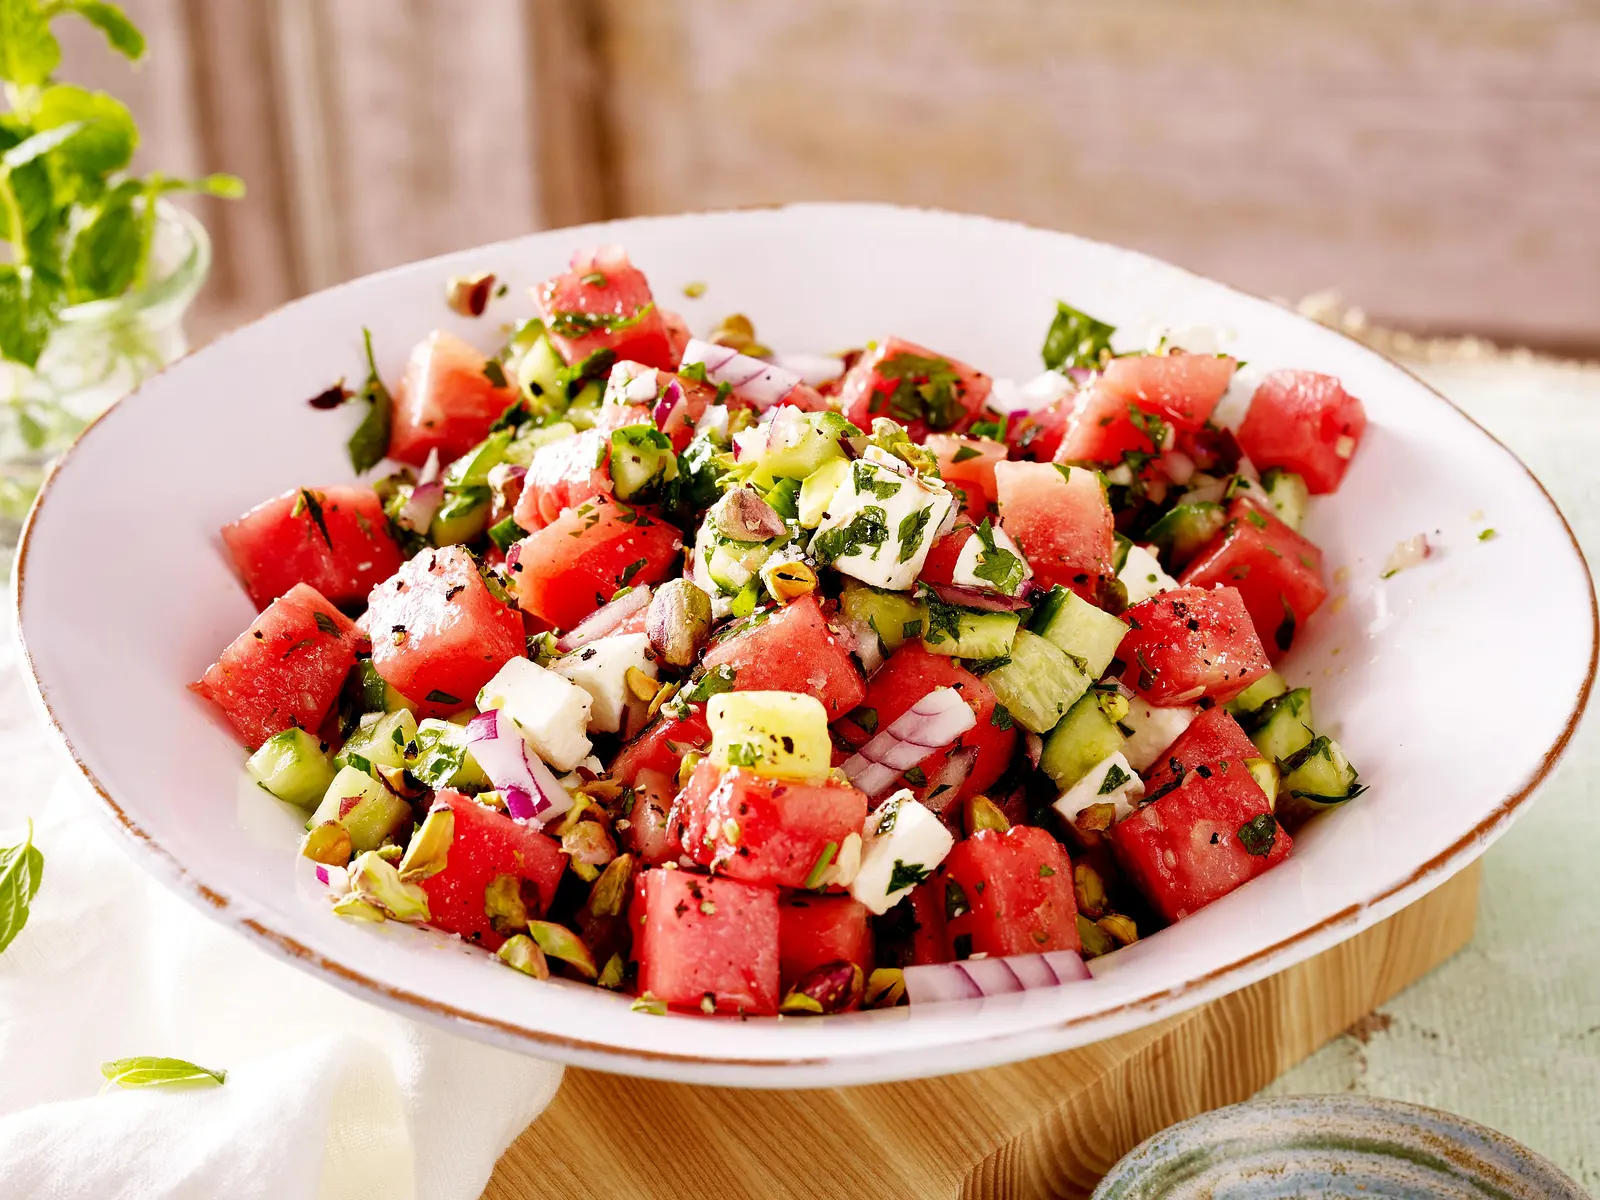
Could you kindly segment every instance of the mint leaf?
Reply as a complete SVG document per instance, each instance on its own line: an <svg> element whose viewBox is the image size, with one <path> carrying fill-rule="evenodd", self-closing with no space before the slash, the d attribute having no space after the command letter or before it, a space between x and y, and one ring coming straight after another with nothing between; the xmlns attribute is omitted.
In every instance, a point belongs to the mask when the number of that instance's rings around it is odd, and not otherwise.
<svg viewBox="0 0 1600 1200"><path fill-rule="evenodd" d="M1058 300L1056 314L1047 333L1041 352L1046 369L1100 367L1103 358L1110 355L1110 339L1116 327L1098 320Z"/></svg>
<svg viewBox="0 0 1600 1200"><path fill-rule="evenodd" d="M0 263L0 355L30 368L34 367L52 331L56 314L63 301L60 286L30 267Z"/></svg>
<svg viewBox="0 0 1600 1200"><path fill-rule="evenodd" d="M42 91L32 112L33 125L41 134L73 125L81 127L53 152L50 162L64 199L97 193L104 188L104 177L127 167L139 142L138 130L128 107L104 92L92 92L74 85L56 84Z"/></svg>
<svg viewBox="0 0 1600 1200"><path fill-rule="evenodd" d="M372 468L387 455L392 423L392 400L378 373L375 363L370 330L363 328L364 342L369 371L360 396L371 404L368 412L346 444L353 469L360 474Z"/></svg>
<svg viewBox="0 0 1600 1200"><path fill-rule="evenodd" d="M0 79L19 87L30 87L43 84L60 64L60 46L50 30L47 18L36 0L0 0Z"/></svg>
<svg viewBox="0 0 1600 1200"><path fill-rule="evenodd" d="M29 915L30 905L40 886L44 865L43 854L32 844L33 826L30 818L25 839L20 845L0 848L0 952L4 951L24 928Z"/></svg>
<svg viewBox="0 0 1600 1200"><path fill-rule="evenodd" d="M150 1056L136 1056L101 1063L101 1071L109 1086L128 1088L189 1084L222 1085L226 1080L227 1071L207 1068L180 1059Z"/></svg>
<svg viewBox="0 0 1600 1200"><path fill-rule="evenodd" d="M110 47L132 61L141 60L145 51L145 38L119 6L100 0L60 0L61 6L77 13L103 33Z"/></svg>
<svg viewBox="0 0 1600 1200"><path fill-rule="evenodd" d="M121 295L133 284L143 257L142 222L132 200L143 192L136 182L128 181L109 192L92 211L93 215L73 240L67 263L68 296L72 303Z"/></svg>

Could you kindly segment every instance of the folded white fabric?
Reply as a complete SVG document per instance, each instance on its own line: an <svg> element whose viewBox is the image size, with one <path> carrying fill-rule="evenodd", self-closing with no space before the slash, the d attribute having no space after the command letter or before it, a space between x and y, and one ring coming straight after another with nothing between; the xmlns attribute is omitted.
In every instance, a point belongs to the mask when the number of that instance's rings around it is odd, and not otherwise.
<svg viewBox="0 0 1600 1200"><path fill-rule="evenodd" d="M549 1102L560 1082L562 1068L436 1031L369 1005L277 960L167 892L128 858L92 806L99 803L56 749L26 700L13 648L10 612L0 613L0 843L19 841L28 815L45 858L44 878L25 929L0 958L0 1190L6 1197L97 1200L181 1197L466 1200L479 1196L500 1153ZM102 1091L101 1062L139 1055L171 1056L229 1072L223 1087Z"/></svg>

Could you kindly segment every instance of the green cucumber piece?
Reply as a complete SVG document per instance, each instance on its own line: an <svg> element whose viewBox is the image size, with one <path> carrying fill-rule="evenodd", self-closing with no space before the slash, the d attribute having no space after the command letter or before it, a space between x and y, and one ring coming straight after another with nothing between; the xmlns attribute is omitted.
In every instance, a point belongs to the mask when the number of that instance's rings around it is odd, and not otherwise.
<svg viewBox="0 0 1600 1200"><path fill-rule="evenodd" d="M310 809L322 799L335 775L325 751L327 745L301 728L290 728L271 737L246 761L246 770L257 784L278 798L300 807Z"/></svg>
<svg viewBox="0 0 1600 1200"><path fill-rule="evenodd" d="M566 406L567 398L563 375L567 365L547 338L541 335L527 350L518 361L515 380L523 393L530 401L534 412L543 414L559 412Z"/></svg>
<svg viewBox="0 0 1600 1200"><path fill-rule="evenodd" d="M653 425L640 423L615 430L610 437L610 470L617 498L625 502L642 503L650 502L658 497L664 484L676 478L677 464L670 440Z"/></svg>
<svg viewBox="0 0 1600 1200"><path fill-rule="evenodd" d="M469 750L464 722L427 717L417 727L416 738L418 753L408 769L418 781L432 789L451 788L467 791L489 790L491 782L476 762ZM463 714L470 720L470 713Z"/></svg>
<svg viewBox="0 0 1600 1200"><path fill-rule="evenodd" d="M985 675L985 681L1018 723L1031 732L1042 734L1052 729L1089 689L1090 680L1065 653L1048 640L1026 630L1019 630L1009 651L1010 661Z"/></svg>
<svg viewBox="0 0 1600 1200"><path fill-rule="evenodd" d="M1266 675L1257 680L1225 706L1229 712L1238 717L1257 711L1268 701L1289 691L1286 681L1276 671L1269 671Z"/></svg>
<svg viewBox="0 0 1600 1200"><path fill-rule="evenodd" d="M1289 760L1313 741L1311 692L1309 688L1298 688L1270 699L1253 713L1246 714L1240 722L1264 757L1277 761Z"/></svg>
<svg viewBox="0 0 1600 1200"><path fill-rule="evenodd" d="M840 485L849 477L850 470L848 461L841 458L827 463L814 472L805 477L801 485L797 507L798 520L803 527L813 530L819 526Z"/></svg>
<svg viewBox="0 0 1600 1200"><path fill-rule="evenodd" d="M1034 632L1044 637L1079 663L1090 679L1099 679L1107 669L1129 627L1125 622L1058 584L1037 606L1029 627Z"/></svg>
<svg viewBox="0 0 1600 1200"><path fill-rule="evenodd" d="M334 759L334 767L359 766L358 758L372 765L398 769L411 765L407 750L414 747L419 727L411 711L400 710L396 712L366 715Z"/></svg>
<svg viewBox="0 0 1600 1200"><path fill-rule="evenodd" d="M989 612L943 605L940 611L954 615L956 627L953 635L946 624L933 629L931 616L925 618L922 633L923 645L934 653L968 659L998 659L1010 654L1020 623L1020 617L1013 613Z"/></svg>
<svg viewBox="0 0 1600 1200"><path fill-rule="evenodd" d="M505 429L494 433L450 464L443 477L444 486L448 489L460 489L476 486L487 486L489 471L504 461L513 437L513 430Z"/></svg>
<svg viewBox="0 0 1600 1200"><path fill-rule="evenodd" d="M350 835L353 853L357 854L376 849L411 824L413 817L412 805L368 774L354 767L346 766L335 775L320 804L306 826L308 830L329 821L342 825Z"/></svg>
<svg viewBox="0 0 1600 1200"><path fill-rule="evenodd" d="M492 505L492 491L485 485L472 485L456 490L446 489L444 502L434 517L428 531L430 540L438 546L468 543L484 533Z"/></svg>
<svg viewBox="0 0 1600 1200"><path fill-rule="evenodd" d="M1263 473L1261 482L1271 506L1280 520L1297 531L1301 528L1309 506L1310 494L1304 479L1298 474L1274 468Z"/></svg>
<svg viewBox="0 0 1600 1200"><path fill-rule="evenodd" d="M567 439L577 433L576 427L569 422L559 421L547 426L525 424L518 429L514 438L507 446L504 461L523 467L529 466L536 451L544 446Z"/></svg>
<svg viewBox="0 0 1600 1200"><path fill-rule="evenodd" d="M1096 693L1090 692L1079 699L1045 739L1039 767L1063 792L1077 783L1093 768L1112 754L1121 751L1125 737L1105 712Z"/></svg>
<svg viewBox="0 0 1600 1200"><path fill-rule="evenodd" d="M1294 755L1278 763L1281 774L1279 809L1287 819L1302 819L1337 806L1359 793L1358 775L1336 740L1320 734Z"/></svg>
<svg viewBox="0 0 1600 1200"><path fill-rule="evenodd" d="M1153 524L1147 532L1146 539L1158 547L1162 561L1176 573L1220 532L1226 521L1223 505L1207 502L1178 504Z"/></svg>
<svg viewBox="0 0 1600 1200"><path fill-rule="evenodd" d="M356 711L362 713L408 711L415 712L416 705L385 680L378 672L369 656L357 660L356 668L346 686L356 690Z"/></svg>
<svg viewBox="0 0 1600 1200"><path fill-rule="evenodd" d="M798 516L798 497L802 482L794 478L780 478L765 495L766 502L786 520L796 520Z"/></svg>
<svg viewBox="0 0 1600 1200"><path fill-rule="evenodd" d="M906 594L879 589L847 577L840 598L841 611L846 624L857 629L870 627L877 635L884 655L891 653L908 640L922 636L926 626L927 611Z"/></svg>
<svg viewBox="0 0 1600 1200"><path fill-rule="evenodd" d="M778 411L769 428L766 448L753 465L755 474L775 478L805 479L828 462L846 458L838 440L841 436L860 432L836 411L806 412L786 405Z"/></svg>

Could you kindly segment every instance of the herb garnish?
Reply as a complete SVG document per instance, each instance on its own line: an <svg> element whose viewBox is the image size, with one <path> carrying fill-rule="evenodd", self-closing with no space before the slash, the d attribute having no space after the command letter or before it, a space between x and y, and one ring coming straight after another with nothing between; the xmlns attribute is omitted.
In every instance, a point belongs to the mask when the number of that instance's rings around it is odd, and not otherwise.
<svg viewBox="0 0 1600 1200"><path fill-rule="evenodd" d="M315 610L314 616L315 623L321 632L330 636L343 637L340 628L328 614L320 610Z"/></svg>
<svg viewBox="0 0 1600 1200"><path fill-rule="evenodd" d="M1132 778L1130 774L1122 769L1119 765L1113 763L1107 770L1097 794L1101 796L1109 795L1116 791Z"/></svg>
<svg viewBox="0 0 1600 1200"><path fill-rule="evenodd" d="M370 330L363 327L364 347L368 365L368 374L358 398L367 401L371 407L347 442L347 449L353 469L359 474L366 472L383 459L387 454L392 422L392 399L377 371Z"/></svg>
<svg viewBox="0 0 1600 1200"><path fill-rule="evenodd" d="M869 493L879 499L886 499L896 495L903 485L902 481L890 478L880 478L887 473L864 460L857 460L852 465L854 491L863 495Z"/></svg>
<svg viewBox="0 0 1600 1200"><path fill-rule="evenodd" d="M920 864L907 864L897 858L894 863L885 894L891 895L903 889L917 886L926 880L932 872Z"/></svg>
<svg viewBox="0 0 1600 1200"><path fill-rule="evenodd" d="M952 463L961 463L981 456L981 452L974 447L963 445L956 450L952 458Z"/></svg>
<svg viewBox="0 0 1600 1200"><path fill-rule="evenodd" d="M888 535L887 514L881 506L869 505L859 510L847 525L830 529L818 535L811 544L810 551L821 565L827 566L865 546L873 546L873 558Z"/></svg>
<svg viewBox="0 0 1600 1200"><path fill-rule="evenodd" d="M576 340L597 332L618 332L638 324L655 306L652 300L627 316L611 313L588 313L576 311L561 311L552 313L547 323L548 330L559 337Z"/></svg>
<svg viewBox="0 0 1600 1200"><path fill-rule="evenodd" d="M962 613L961 609L945 602L929 589L923 588L919 598L928 611L928 627L922 638L926 643L938 645L947 637L959 642Z"/></svg>
<svg viewBox="0 0 1600 1200"><path fill-rule="evenodd" d="M961 916L970 911L970 905L963 889L955 879L947 879L945 890L945 914L947 919L952 920Z"/></svg>
<svg viewBox="0 0 1600 1200"><path fill-rule="evenodd" d="M1014 719L1007 708L1003 705L997 703L991 713L991 724L1002 731L1012 728L1014 724Z"/></svg>
<svg viewBox="0 0 1600 1200"><path fill-rule="evenodd" d="M486 362L482 372L483 376L497 389L503 389L509 385L501 362L495 358L490 358Z"/></svg>
<svg viewBox="0 0 1600 1200"><path fill-rule="evenodd" d="M227 1071L207 1068L176 1058L148 1056L137 1056L103 1062L100 1068L108 1086L129 1088L183 1084L221 1085L226 1081Z"/></svg>
<svg viewBox="0 0 1600 1200"><path fill-rule="evenodd" d="M982 547L973 575L990 583L999 591L1008 595L1014 594L1021 585L1025 576L1026 566L1019 556L1003 548L998 547L990 522L986 516L976 528L975 534Z"/></svg>
<svg viewBox="0 0 1600 1200"><path fill-rule="evenodd" d="M826 844L816 860L802 885L806 889L815 889L820 887L838 849L837 843L831 841Z"/></svg>
<svg viewBox="0 0 1600 1200"><path fill-rule="evenodd" d="M707 701L714 695L734 691L735 671L730 665L722 664L702 675L679 695L689 703L699 703Z"/></svg>
<svg viewBox="0 0 1600 1200"><path fill-rule="evenodd" d="M4 951L22 930L28 919L31 903L41 883L44 866L43 854L32 844L33 824L29 818L26 837L20 845L0 848L0 952Z"/></svg>
<svg viewBox="0 0 1600 1200"><path fill-rule="evenodd" d="M1097 368L1110 353L1110 340L1116 327L1100 321L1058 300L1056 313L1047 333L1041 352L1045 368L1054 370L1062 368Z"/></svg>
<svg viewBox="0 0 1600 1200"><path fill-rule="evenodd" d="M927 782L927 778L925 772L919 767L912 767L903 773L903 776L907 782L917 787L925 786Z"/></svg>
<svg viewBox="0 0 1600 1200"><path fill-rule="evenodd" d="M1280 596L1284 615L1275 632L1274 639L1279 650L1285 652L1289 650L1294 638L1296 630L1296 616L1286 597Z"/></svg>
<svg viewBox="0 0 1600 1200"><path fill-rule="evenodd" d="M966 412L958 397L965 389L951 363L943 358L901 352L879 362L876 369L879 378L896 381L888 401L890 415L905 424L921 419L932 429L945 429L955 424Z"/></svg>
<svg viewBox="0 0 1600 1200"><path fill-rule="evenodd" d="M460 699L439 689L434 689L427 693L425 698L426 702L448 705L458 705L462 703Z"/></svg>
<svg viewBox="0 0 1600 1200"><path fill-rule="evenodd" d="M295 518L305 513L309 513L322 538L331 551L332 542L323 511L320 494L314 490L301 488L290 511L291 518Z"/></svg>
<svg viewBox="0 0 1600 1200"><path fill-rule="evenodd" d="M915 554L930 521L933 509L929 506L917 510L903 518L898 525L897 534L900 549L898 561L902 563L908 562Z"/></svg>
<svg viewBox="0 0 1600 1200"><path fill-rule="evenodd" d="M878 811L878 819L875 829L875 836L884 836L892 832L896 825L904 799L903 795L897 793L884 802Z"/></svg>
<svg viewBox="0 0 1600 1200"><path fill-rule="evenodd" d="M879 717L876 709L863 706L852 710L846 715L848 719L855 721L863 730L869 734L875 733L879 724Z"/></svg>
<svg viewBox="0 0 1600 1200"><path fill-rule="evenodd" d="M1270 854L1277 836L1277 824L1272 814L1268 812L1259 815L1239 828L1238 837L1248 854L1255 857L1264 857Z"/></svg>

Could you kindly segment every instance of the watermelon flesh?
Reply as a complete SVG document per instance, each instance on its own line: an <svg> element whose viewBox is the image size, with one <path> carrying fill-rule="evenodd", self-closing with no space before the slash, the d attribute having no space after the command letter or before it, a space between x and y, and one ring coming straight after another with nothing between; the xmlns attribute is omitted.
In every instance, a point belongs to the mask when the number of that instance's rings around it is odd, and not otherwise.
<svg viewBox="0 0 1600 1200"><path fill-rule="evenodd" d="M640 875L631 918L634 923L634 955L639 965L639 991L680 1010L750 1015L775 1014L780 998L778 893L774 888L658 867Z"/></svg>
<svg viewBox="0 0 1600 1200"><path fill-rule="evenodd" d="M873 968L873 944L869 909L851 896L794 892L785 897L779 907L780 983L786 993L815 968L842 961L856 964L866 976Z"/></svg>
<svg viewBox="0 0 1600 1200"><path fill-rule="evenodd" d="M441 463L448 463L481 442L518 395L508 386L499 386L487 375L488 357L452 333L437 331L415 348L394 394L389 458L420 467L436 449Z"/></svg>
<svg viewBox="0 0 1600 1200"><path fill-rule="evenodd" d="M371 589L394 574L403 558L391 534L379 498L369 486L339 485L312 489L295 489L260 505L222 528L221 535L252 600L260 610L298 584L307 584L336 606L352 608L364 605Z"/></svg>
<svg viewBox="0 0 1600 1200"><path fill-rule="evenodd" d="M733 690L791 691L816 696L824 705L831 721L859 705L865 695L865 684L842 639L832 630L814 595L807 594L724 637L707 651L702 662L709 672L725 667L733 672Z"/></svg>

